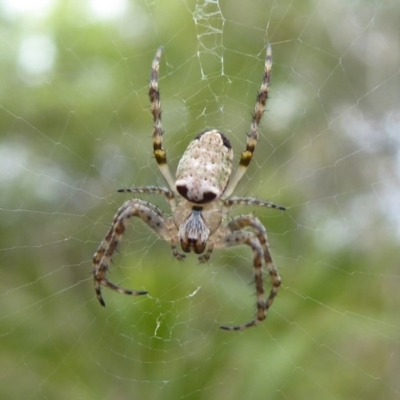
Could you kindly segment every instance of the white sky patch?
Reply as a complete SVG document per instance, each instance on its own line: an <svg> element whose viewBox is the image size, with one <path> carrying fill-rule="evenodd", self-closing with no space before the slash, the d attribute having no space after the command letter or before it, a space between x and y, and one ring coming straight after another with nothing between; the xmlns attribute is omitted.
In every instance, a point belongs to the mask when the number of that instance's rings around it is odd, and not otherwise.
<svg viewBox="0 0 400 400"><path fill-rule="evenodd" d="M295 89L285 89L279 88L279 94L271 95L273 97L273 101L269 100L267 107L269 114L274 116L267 123L271 125L271 129L280 129L282 121L285 121L285 125L289 127L292 122L292 119L297 118L299 112L303 112L298 105L303 104L304 100L301 95L300 91ZM279 124L275 126L275 121L279 121Z"/></svg>
<svg viewBox="0 0 400 400"><path fill-rule="evenodd" d="M36 35L34 36L30 36L23 40L19 49L18 60L17 60L20 76L24 81L30 84L41 84L46 78L47 73L51 71L54 64L57 51L56 52L56 47L52 39L46 35Z"/></svg>
<svg viewBox="0 0 400 400"><path fill-rule="evenodd" d="M46 15L50 11L51 7L55 0L3 0L0 4L5 14L12 17L16 15L27 13L31 16L36 14L37 16Z"/></svg>
<svg viewBox="0 0 400 400"><path fill-rule="evenodd" d="M116 18L120 17L127 11L128 5L127 0L90 0L89 5L91 12L99 19L104 20Z"/></svg>
<svg viewBox="0 0 400 400"><path fill-rule="evenodd" d="M5 143L0 146L0 187L4 184L12 183L18 178L25 173L25 169L29 163L29 153L27 149L20 145L8 143Z"/></svg>

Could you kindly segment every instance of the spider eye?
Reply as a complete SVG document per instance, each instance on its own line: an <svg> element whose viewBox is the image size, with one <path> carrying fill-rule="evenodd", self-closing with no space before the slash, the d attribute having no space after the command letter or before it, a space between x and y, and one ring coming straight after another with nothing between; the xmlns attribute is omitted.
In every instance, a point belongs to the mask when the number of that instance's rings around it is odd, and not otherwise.
<svg viewBox="0 0 400 400"><path fill-rule="evenodd" d="M213 201L217 196L216 193L209 191L208 191L203 194L203 199L202 203L205 203Z"/></svg>
<svg viewBox="0 0 400 400"><path fill-rule="evenodd" d="M176 186L177 190L182 197L187 198L187 195L188 189L186 185L178 185Z"/></svg>
<svg viewBox="0 0 400 400"><path fill-rule="evenodd" d="M204 204L212 201L216 199L217 195L215 192L211 191L196 191L194 194L193 191L189 191L187 186L182 184L180 185L176 185L177 190L180 195L189 201L196 204Z"/></svg>

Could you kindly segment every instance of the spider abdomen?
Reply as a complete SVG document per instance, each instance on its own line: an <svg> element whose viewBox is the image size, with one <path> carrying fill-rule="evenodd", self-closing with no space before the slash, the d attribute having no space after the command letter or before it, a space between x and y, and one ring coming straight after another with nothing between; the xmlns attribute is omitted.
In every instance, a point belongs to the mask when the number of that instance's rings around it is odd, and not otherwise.
<svg viewBox="0 0 400 400"><path fill-rule="evenodd" d="M228 183L232 170L233 152L229 141L226 136L217 130L213 129L201 133L190 143L179 162L176 174L176 188L180 195L192 203L201 204L207 203L220 197L224 191Z"/></svg>

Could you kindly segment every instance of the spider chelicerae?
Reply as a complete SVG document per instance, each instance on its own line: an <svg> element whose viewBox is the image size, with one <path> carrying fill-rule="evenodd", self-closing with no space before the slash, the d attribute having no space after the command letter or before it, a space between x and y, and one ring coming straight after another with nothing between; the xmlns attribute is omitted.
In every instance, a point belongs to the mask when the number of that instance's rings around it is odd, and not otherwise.
<svg viewBox="0 0 400 400"><path fill-rule="evenodd" d="M256 317L251 322L236 326L220 326L226 330L242 330L256 325L265 319L267 312L274 300L281 284L281 279L272 259L268 243L266 230L261 221L252 214L239 215L230 219L229 213L232 206L239 205L267 207L282 210L286 209L270 202L250 197L230 197L243 176L253 156L258 137L258 128L267 102L272 63L271 46L267 44L264 72L261 87L256 99L255 108L245 150L241 154L237 170L232 175L233 152L228 138L221 132L216 129L206 129L190 143L179 162L174 180L168 165L166 154L162 144L163 134L161 118L160 95L158 84L158 72L163 47L158 49L152 63L149 90L149 96L154 125L153 136L153 151L155 159L168 187L149 186L120 189L119 192L163 195L171 208L171 215L167 215L151 203L135 198L128 200L118 209L110 229L93 256L93 268L95 292L101 305L105 306L101 291L102 285L123 294L134 296L147 294L147 291L138 291L122 288L107 279L108 267L125 230L128 220L132 217L137 217L162 238L170 243L174 257L182 261L187 253L193 252L199 255L200 264L208 261L214 249L243 245L248 245L252 249L256 297ZM268 272L272 286L268 298L265 297L263 278L263 262ZM178 250L179 243L184 253Z"/></svg>

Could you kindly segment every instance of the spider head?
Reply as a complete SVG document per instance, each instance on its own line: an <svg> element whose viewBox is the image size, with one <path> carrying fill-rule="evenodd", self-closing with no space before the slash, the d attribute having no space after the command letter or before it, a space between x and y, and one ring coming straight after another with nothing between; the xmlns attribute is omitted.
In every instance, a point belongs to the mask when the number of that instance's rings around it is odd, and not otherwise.
<svg viewBox="0 0 400 400"><path fill-rule="evenodd" d="M210 234L210 230L205 223L203 219L202 212L202 207L193 206L192 211L186 221L181 224L179 228L179 234L182 250L185 252L189 252L193 251L197 254L200 254L204 252Z"/></svg>
<svg viewBox="0 0 400 400"><path fill-rule="evenodd" d="M228 183L232 170L233 152L229 141L224 134L214 129L202 132L191 142L181 158L177 168L175 185L179 194L191 203L200 204L205 204L213 201L219 198L223 193Z"/></svg>

